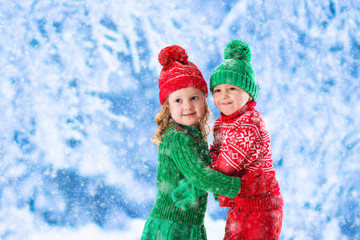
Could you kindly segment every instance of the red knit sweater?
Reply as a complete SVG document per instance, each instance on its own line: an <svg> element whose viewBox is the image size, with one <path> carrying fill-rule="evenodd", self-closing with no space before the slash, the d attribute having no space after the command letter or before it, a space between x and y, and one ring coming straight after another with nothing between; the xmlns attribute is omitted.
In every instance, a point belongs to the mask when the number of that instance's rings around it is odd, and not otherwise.
<svg viewBox="0 0 360 240"><path fill-rule="evenodd" d="M222 114L215 122L213 130L214 136L213 143L210 148L212 159L211 168L229 176L236 176L241 178L241 192L233 199L219 195L219 205L225 207L232 207L236 206L245 210L266 210L283 208L283 200L278 183L275 177L275 169L273 165L270 140L264 121L258 111L253 108L257 102L253 101L248 103L241 109L235 113L229 116Z"/></svg>

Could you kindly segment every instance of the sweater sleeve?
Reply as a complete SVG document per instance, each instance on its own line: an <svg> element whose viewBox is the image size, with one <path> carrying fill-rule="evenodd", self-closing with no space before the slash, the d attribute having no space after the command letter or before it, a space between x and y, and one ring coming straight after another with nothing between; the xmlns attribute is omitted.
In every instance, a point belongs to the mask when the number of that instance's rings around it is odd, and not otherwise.
<svg viewBox="0 0 360 240"><path fill-rule="evenodd" d="M205 163L201 161L200 157L197 153L195 148L196 144L195 140L189 135L182 132L178 132L173 134L174 139L172 140L173 145L171 155L170 155L181 172L185 177L188 181L198 188L212 193L224 195L231 198L235 197L239 191L240 187L240 178L226 176L222 174L207 167Z"/></svg>
<svg viewBox="0 0 360 240"><path fill-rule="evenodd" d="M263 194L272 190L273 189L279 188L278 183L275 177L275 173L273 172L264 172L262 168L260 168L256 170L256 171L248 173L241 178L241 191L239 195L240 196L244 197L245 196L251 196Z"/></svg>
<svg viewBox="0 0 360 240"><path fill-rule="evenodd" d="M219 149L215 142L215 139L214 139L212 144L210 146L211 162L217 161L216 160L219 154Z"/></svg>
<svg viewBox="0 0 360 240"><path fill-rule="evenodd" d="M245 125L240 125L237 131L227 137L221 147L220 152L215 162L210 165L210 169L211 168L222 173L226 175L231 176L235 175L238 171L243 169L250 164L260 156L261 152L261 137L258 128L254 125L247 124Z"/></svg>

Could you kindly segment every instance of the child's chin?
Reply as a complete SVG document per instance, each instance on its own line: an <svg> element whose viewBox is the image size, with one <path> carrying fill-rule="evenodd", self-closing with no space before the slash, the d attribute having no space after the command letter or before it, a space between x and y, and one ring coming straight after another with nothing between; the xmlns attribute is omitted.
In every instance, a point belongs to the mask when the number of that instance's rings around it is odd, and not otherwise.
<svg viewBox="0 0 360 240"><path fill-rule="evenodd" d="M183 124L181 125L189 126L193 126L197 124L197 122L195 121L186 121L180 124Z"/></svg>
<svg viewBox="0 0 360 240"><path fill-rule="evenodd" d="M231 115L237 111L222 111L223 114L227 116Z"/></svg>

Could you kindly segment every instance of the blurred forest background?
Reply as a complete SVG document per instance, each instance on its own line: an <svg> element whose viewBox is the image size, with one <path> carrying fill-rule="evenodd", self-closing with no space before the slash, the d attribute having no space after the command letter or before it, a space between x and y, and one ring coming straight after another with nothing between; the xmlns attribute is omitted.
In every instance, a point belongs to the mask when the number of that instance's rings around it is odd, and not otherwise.
<svg viewBox="0 0 360 240"><path fill-rule="evenodd" d="M358 1L312 0L277 0L183 1L179 2L163 1L22 0L0 1L0 239L47 239L46 232L61 240L64 232L71 231L76 239L96 229L96 238L114 239L126 233L126 239L139 239L143 224L151 209L156 193L157 146L149 141L155 131L154 115L160 108L158 97L158 75L161 67L156 58L160 49L166 46L176 44L186 49L190 60L199 67L207 81L212 71L223 59L223 48L233 39L240 39L249 43L252 53L252 61L259 87L259 95L256 108L264 117L272 140L273 158L285 204L281 239L360 239L360 119L360 69L360 6ZM226 210L218 206L209 196L207 223L224 222ZM215 118L220 115L210 95L208 101ZM213 228L207 227L209 239L214 239Z"/></svg>

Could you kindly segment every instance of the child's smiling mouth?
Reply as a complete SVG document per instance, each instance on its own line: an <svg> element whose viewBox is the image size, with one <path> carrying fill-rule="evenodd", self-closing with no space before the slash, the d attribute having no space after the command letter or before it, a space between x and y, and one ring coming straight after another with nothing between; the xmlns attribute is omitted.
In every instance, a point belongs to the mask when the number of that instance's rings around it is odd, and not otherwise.
<svg viewBox="0 0 360 240"><path fill-rule="evenodd" d="M219 105L229 105L233 103L231 102L224 102Z"/></svg>
<svg viewBox="0 0 360 240"><path fill-rule="evenodd" d="M186 114L183 114L184 117L190 117L195 115L197 113L190 113Z"/></svg>

